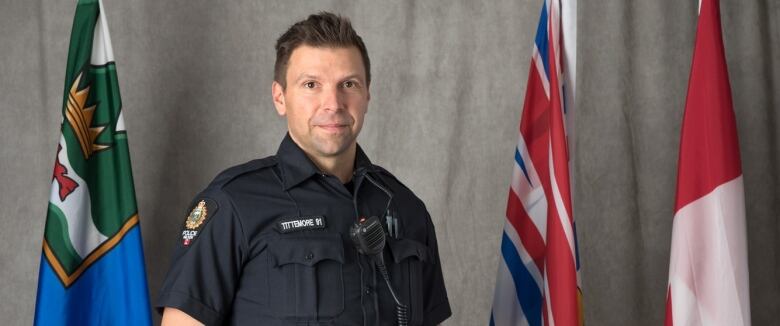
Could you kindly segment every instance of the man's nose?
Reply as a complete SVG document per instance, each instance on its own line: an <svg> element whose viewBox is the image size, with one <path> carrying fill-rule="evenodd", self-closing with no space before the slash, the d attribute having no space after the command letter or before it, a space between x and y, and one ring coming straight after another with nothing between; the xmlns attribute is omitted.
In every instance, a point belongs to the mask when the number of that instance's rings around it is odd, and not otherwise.
<svg viewBox="0 0 780 326"><path fill-rule="evenodd" d="M328 87L323 90L322 99L322 108L326 110L335 111L339 111L337 110L343 109L342 95L338 87Z"/></svg>

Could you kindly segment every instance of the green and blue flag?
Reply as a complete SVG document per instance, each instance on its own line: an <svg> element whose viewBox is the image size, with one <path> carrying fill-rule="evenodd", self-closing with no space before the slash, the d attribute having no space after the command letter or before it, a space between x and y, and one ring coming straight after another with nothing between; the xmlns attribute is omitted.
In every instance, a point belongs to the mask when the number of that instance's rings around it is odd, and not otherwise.
<svg viewBox="0 0 780 326"><path fill-rule="evenodd" d="M127 140L116 70L107 22L101 0L78 0L70 39L63 100L61 134L57 148L46 220L35 313L35 325L151 325L151 318L140 228Z"/></svg>

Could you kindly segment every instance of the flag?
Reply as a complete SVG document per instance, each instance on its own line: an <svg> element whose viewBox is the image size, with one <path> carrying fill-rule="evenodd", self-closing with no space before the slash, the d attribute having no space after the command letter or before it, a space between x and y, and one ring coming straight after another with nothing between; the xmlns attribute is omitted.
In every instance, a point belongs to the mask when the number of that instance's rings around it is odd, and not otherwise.
<svg viewBox="0 0 780 326"><path fill-rule="evenodd" d="M575 35L574 24L561 20L561 7L568 13L576 13L574 1L547 0L543 5L535 39L526 92L520 124L518 142L514 155L515 161L507 205L506 220L500 247L501 255L494 296L490 325L529 325L533 326L550 325L566 326L582 324L582 305L578 274L579 262L570 188L568 143L564 113L570 113L574 98L565 98L565 93L573 97L573 87L565 83L573 73L573 56L568 56L565 44L577 44L563 42L564 36L561 31ZM576 20L576 16L567 16L567 20Z"/></svg>
<svg viewBox="0 0 780 326"><path fill-rule="evenodd" d="M746 229L743 182L737 133L721 30L718 0L703 0L701 4L681 136L678 165L677 188L673 226L666 308L666 326L703 325L750 325Z"/></svg>
<svg viewBox="0 0 780 326"><path fill-rule="evenodd" d="M62 111L61 133L55 159L45 227L35 312L35 325L151 325L151 319L140 230L126 133L111 42L101 0L78 0L68 55Z"/></svg>

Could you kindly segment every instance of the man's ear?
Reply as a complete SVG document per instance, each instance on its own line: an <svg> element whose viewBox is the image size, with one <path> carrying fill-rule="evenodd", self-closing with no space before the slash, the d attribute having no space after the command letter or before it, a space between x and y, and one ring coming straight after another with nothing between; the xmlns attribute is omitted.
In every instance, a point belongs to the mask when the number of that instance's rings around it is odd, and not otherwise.
<svg viewBox="0 0 780 326"><path fill-rule="evenodd" d="M284 88L278 82L274 81L272 84L272 92L273 102L277 112L281 116L286 116L286 108L284 94Z"/></svg>

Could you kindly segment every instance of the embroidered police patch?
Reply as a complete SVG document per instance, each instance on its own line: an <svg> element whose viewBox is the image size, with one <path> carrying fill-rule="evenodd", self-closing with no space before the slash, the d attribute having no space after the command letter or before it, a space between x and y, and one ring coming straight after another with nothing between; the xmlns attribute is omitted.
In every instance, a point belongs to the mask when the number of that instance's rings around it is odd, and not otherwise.
<svg viewBox="0 0 780 326"><path fill-rule="evenodd" d="M200 200L196 207L191 211L187 218L185 222L185 230L182 231L182 238L184 246L189 246L198 234L200 228L206 220L208 216L208 208L205 200Z"/></svg>
<svg viewBox="0 0 780 326"><path fill-rule="evenodd" d="M298 217L284 218L277 221L276 226L276 230L281 233L286 233L305 230L322 229L326 227L326 221L324 216L305 216L303 217Z"/></svg>

